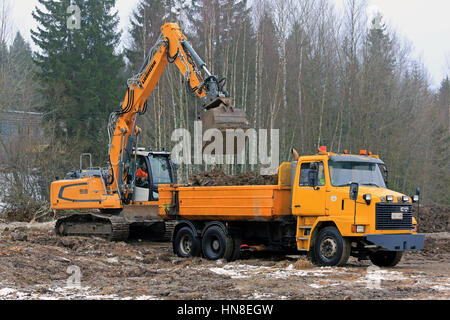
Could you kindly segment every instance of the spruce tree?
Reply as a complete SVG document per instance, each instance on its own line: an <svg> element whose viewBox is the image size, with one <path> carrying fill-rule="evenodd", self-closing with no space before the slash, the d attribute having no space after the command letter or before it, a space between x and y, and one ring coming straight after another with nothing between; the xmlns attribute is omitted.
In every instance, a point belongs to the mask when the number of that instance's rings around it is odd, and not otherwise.
<svg viewBox="0 0 450 320"><path fill-rule="evenodd" d="M37 29L31 31L33 40L40 49L34 56L34 61L38 67L38 76L43 88L42 93L46 102L43 108L47 120L51 120L55 125L56 138L65 140L72 145L76 144L84 147L83 151L90 152L101 151L102 158L106 158L106 127L108 116L112 111L118 109L125 93L125 83L121 76L123 69L123 55L116 53L120 40L120 32L116 31L119 20L117 12L113 12L116 0L63 0L59 1L49 0L39 0L40 7L36 7L33 16L39 25ZM71 14L66 13L70 4L76 5L80 8L81 20L81 29L68 29L67 22Z"/></svg>
<svg viewBox="0 0 450 320"><path fill-rule="evenodd" d="M38 85L34 78L33 74L34 66L32 58L32 52L30 46L18 31L9 50L8 59L8 81L10 84L8 91L9 95L8 99L9 109L30 111L35 109L39 102L37 101L35 93Z"/></svg>

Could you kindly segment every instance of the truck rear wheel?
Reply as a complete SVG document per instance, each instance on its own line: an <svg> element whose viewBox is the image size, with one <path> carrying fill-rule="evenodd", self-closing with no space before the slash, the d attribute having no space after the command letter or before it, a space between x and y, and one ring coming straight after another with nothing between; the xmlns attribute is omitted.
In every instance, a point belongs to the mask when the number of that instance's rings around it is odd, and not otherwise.
<svg viewBox="0 0 450 320"><path fill-rule="evenodd" d="M325 227L324 229L320 230L312 248L311 249L312 251L310 255L311 258L311 262L319 266L341 266L347 263L348 259L349 259L351 247L348 239L342 237L340 233L337 228L333 227Z"/></svg>
<svg viewBox="0 0 450 320"><path fill-rule="evenodd" d="M210 260L214 260L223 259L230 260L233 253L233 242L232 238L225 234L224 230L220 226L215 225L208 228L205 232L202 239L202 250L205 257Z"/></svg>
<svg viewBox="0 0 450 320"><path fill-rule="evenodd" d="M174 252L177 256L185 258L190 257L195 257L200 255L201 249L201 242L196 236L193 230L190 227L186 226L181 228L181 229L177 231L173 241L173 248Z"/></svg>
<svg viewBox="0 0 450 320"><path fill-rule="evenodd" d="M381 267L392 267L398 264L400 261L402 257L403 253L402 251L379 251L369 254L369 258L374 265Z"/></svg>

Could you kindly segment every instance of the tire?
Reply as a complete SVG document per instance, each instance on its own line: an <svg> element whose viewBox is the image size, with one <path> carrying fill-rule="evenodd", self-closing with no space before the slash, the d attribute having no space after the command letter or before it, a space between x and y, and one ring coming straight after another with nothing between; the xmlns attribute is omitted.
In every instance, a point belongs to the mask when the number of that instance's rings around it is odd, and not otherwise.
<svg viewBox="0 0 450 320"><path fill-rule="evenodd" d="M176 255L183 258L196 257L200 255L201 251L201 241L196 236L194 231L190 227L186 226L181 228L177 231L175 236L173 240L173 250Z"/></svg>
<svg viewBox="0 0 450 320"><path fill-rule="evenodd" d="M310 261L314 264L320 266L341 266L346 264L349 258L351 248L349 240L345 238L343 238L337 228L333 227L326 227L319 231L310 254Z"/></svg>
<svg viewBox="0 0 450 320"><path fill-rule="evenodd" d="M403 253L402 251L379 251L369 254L369 258L374 265L381 267L393 267L397 265L400 261L402 257Z"/></svg>
<svg viewBox="0 0 450 320"><path fill-rule="evenodd" d="M228 260L231 258L233 251L233 241L231 237L227 236L222 228L218 226L214 225L206 230L203 236L202 241L202 247L203 255L209 260L213 260L224 259Z"/></svg>

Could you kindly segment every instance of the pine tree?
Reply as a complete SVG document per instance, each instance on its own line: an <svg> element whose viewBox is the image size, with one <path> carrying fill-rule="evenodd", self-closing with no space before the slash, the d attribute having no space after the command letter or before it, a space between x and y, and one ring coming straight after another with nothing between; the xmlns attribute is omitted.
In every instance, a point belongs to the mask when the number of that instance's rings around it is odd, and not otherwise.
<svg viewBox="0 0 450 320"><path fill-rule="evenodd" d="M26 110L24 111L36 110L39 104L39 97L37 94L38 83L35 78L34 72L35 68L32 58L32 52L29 44L25 40L18 31L9 51L9 64L10 62L9 74L11 86L10 87L10 108L16 110Z"/></svg>
<svg viewBox="0 0 450 320"><path fill-rule="evenodd" d="M372 74L373 78L377 80L378 85L384 82L386 85L386 79L392 76L395 67L396 61L393 45L393 41L387 32L387 28L385 24L381 24L382 17L379 16L372 21L372 26L367 37L367 43L366 64L368 72Z"/></svg>
<svg viewBox="0 0 450 320"><path fill-rule="evenodd" d="M33 67L32 52L29 44L25 41L20 32L17 32L16 36L10 48L9 55L12 62L16 67L16 72L23 72Z"/></svg>
<svg viewBox="0 0 450 320"><path fill-rule="evenodd" d="M125 83L121 77L123 69L123 56L116 52L120 39L120 32L115 31L119 21L117 13L112 12L115 5L115 0L72 0L50 1L38 0L43 9L36 7L32 17L39 23L38 30L31 30L33 42L42 49L34 57L34 61L38 67L37 74L43 87L42 93L46 102L43 107L47 120L51 120L55 127L56 136L60 139L65 138L67 142L71 143L77 140L77 144L83 146L88 153L106 149L106 125L109 113L118 108L125 92ZM66 24L70 15L66 11L70 4L76 5L80 8L81 18L81 29L69 29ZM102 152L104 159L107 155Z"/></svg>

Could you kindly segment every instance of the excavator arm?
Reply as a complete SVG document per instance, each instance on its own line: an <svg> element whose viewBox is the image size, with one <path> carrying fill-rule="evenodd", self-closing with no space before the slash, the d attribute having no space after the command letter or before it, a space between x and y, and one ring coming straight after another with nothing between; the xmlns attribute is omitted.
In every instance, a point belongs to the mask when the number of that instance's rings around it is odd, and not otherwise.
<svg viewBox="0 0 450 320"><path fill-rule="evenodd" d="M175 64L183 76L188 90L192 94L196 95L203 103L206 113L212 113L206 118L211 119L219 119L218 129L228 128L245 128L249 125L243 110L233 108L227 92L223 90L221 83L218 78L210 73L205 64L188 42L187 38L181 31L178 25L174 23L166 23L161 28L162 34L150 52L139 73L128 80L126 95L120 110L112 113L109 120L108 131L110 139L109 147L110 173L109 190L118 191L119 197L123 198L123 194L127 191L123 182L124 165L131 155L133 148L137 147L137 141L140 130L136 125L137 115L145 113L147 106L147 100L157 84L169 62ZM210 121L207 126L212 128L216 125ZM202 76L203 71L206 75L204 80Z"/></svg>

